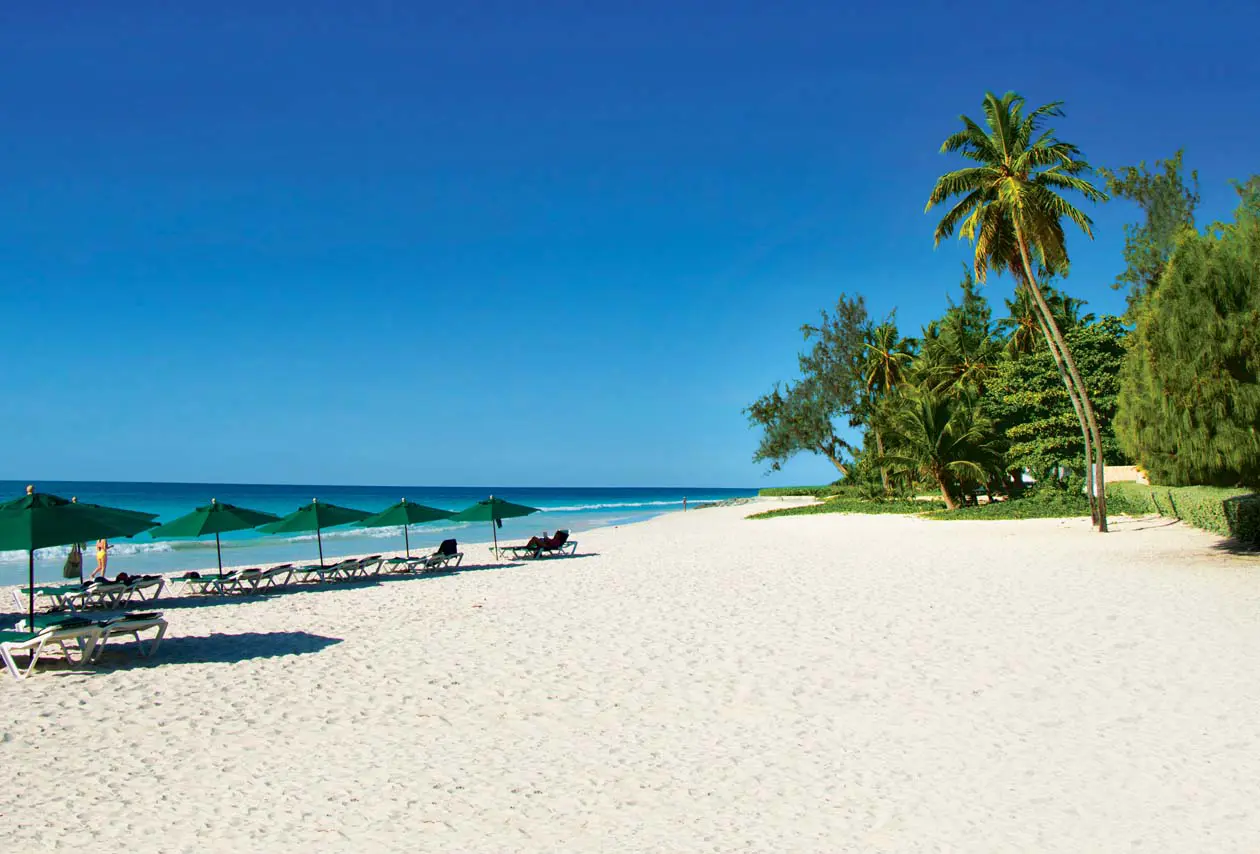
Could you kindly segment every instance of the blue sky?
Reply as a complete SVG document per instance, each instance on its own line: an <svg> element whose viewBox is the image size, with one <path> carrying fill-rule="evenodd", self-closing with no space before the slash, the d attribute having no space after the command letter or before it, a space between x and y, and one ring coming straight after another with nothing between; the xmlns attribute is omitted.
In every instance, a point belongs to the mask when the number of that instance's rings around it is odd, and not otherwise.
<svg viewBox="0 0 1260 854"><path fill-rule="evenodd" d="M1256 172L1260 62L1252 43L1260 16L1254 3L1069 3L1013 21L1008 3L910 4L636 2L632 3L170 2L7 4L0 12L0 183L0 334L9 346L0 383L1 478L543 485L758 485L834 478L828 463L802 458L771 478L749 460L757 440L739 410L794 369L802 325L843 291L864 293L876 314L894 308L910 330L941 311L966 247L933 248L924 202L935 177L952 163L936 151L963 112L976 115L985 89L1068 103L1057 129L1097 164L1120 165L1167 156L1182 145L1203 179L1203 220L1226 216L1234 204L1228 181ZM1111 290L1129 206L1095 208L1098 240L1073 236L1070 290L1098 311L1120 310L1123 299ZM1009 284L994 279L988 292L999 303Z"/></svg>

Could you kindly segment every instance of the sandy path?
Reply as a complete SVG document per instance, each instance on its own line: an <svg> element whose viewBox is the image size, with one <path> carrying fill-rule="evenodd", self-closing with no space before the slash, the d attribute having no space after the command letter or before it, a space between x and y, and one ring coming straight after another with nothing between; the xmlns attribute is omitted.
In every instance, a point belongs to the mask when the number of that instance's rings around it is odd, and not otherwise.
<svg viewBox="0 0 1260 854"><path fill-rule="evenodd" d="M1213 551L1214 537L1179 526L1121 520L1113 536L1092 535L1081 522L941 523L891 517L812 516L754 523L735 507L699 511L581 535L577 558L236 601L166 603L172 634L152 665L115 651L98 673L49 670L24 683L2 682L0 850L176 851L1084 851L1255 851L1260 845L1259 561ZM465 562L486 561L476 546Z"/></svg>

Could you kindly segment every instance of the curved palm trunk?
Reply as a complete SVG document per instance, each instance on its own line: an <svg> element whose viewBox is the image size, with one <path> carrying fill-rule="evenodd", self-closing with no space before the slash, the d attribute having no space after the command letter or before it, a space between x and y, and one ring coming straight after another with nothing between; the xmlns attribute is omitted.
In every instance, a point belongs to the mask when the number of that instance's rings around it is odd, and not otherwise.
<svg viewBox="0 0 1260 854"><path fill-rule="evenodd" d="M947 510L954 510L958 508L958 505L948 486L948 480L943 473L933 469L932 472L934 478L938 483L943 498L946 505Z"/></svg>
<svg viewBox="0 0 1260 854"><path fill-rule="evenodd" d="M890 494L890 487L888 471L886 466L881 462L879 467L882 486L885 495ZM874 427L874 435L878 454L882 462L885 453L885 449L880 428Z"/></svg>
<svg viewBox="0 0 1260 854"><path fill-rule="evenodd" d="M1095 497L1097 508L1097 524L1099 532L1107 533L1105 491L1102 487L1105 483L1101 438L1093 408L1086 388L1060 330L1033 275L1029 258L1027 245L1021 228L1017 220L1015 227L1021 258L1032 295L1044 322L1058 348L1059 354L1070 378L1069 393L1071 384L1075 385L1081 409L1089 429L1089 433L1095 453L1093 462L1094 482L1090 491ZM1087 471L1091 470L1089 466L1090 442L1086 442ZM1094 484L1098 486L1096 491L1092 488Z"/></svg>
<svg viewBox="0 0 1260 854"><path fill-rule="evenodd" d="M1038 327L1041 331L1056 365L1057 370L1066 388L1082 432L1085 461L1087 496L1090 509L1091 520L1094 525L1098 525L1098 510L1093 488L1094 478L1091 449L1092 443L1087 420L1078 395L1065 367L1063 359L1047 326L1038 315ZM1037 283L1033 282L1026 287L1035 288Z"/></svg>

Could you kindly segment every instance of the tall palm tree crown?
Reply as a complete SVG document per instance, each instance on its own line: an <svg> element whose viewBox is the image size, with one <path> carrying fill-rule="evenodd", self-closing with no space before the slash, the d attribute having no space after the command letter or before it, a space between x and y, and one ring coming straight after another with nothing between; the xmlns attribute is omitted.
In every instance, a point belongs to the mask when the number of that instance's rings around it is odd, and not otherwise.
<svg viewBox="0 0 1260 854"><path fill-rule="evenodd" d="M1061 101L1044 105L1024 114L1025 99L1011 91L1000 97L986 92L983 108L987 130L965 115L960 117L964 128L944 140L941 153L957 153L978 164L941 175L928 199L926 211L955 197L960 197L937 225L934 235L936 244L957 232L975 243L975 276L984 282L988 270L1009 270L1019 282L1026 282L1031 274L1020 250L1035 254L1043 267L1051 273L1061 270L1068 261L1062 220L1067 217L1092 238L1092 220L1060 195L1060 191L1075 191L1091 201L1106 200L1107 195L1081 176L1091 171L1076 146L1053 137L1053 129L1042 129L1047 119L1062 116Z"/></svg>
<svg viewBox="0 0 1260 854"><path fill-rule="evenodd" d="M914 360L910 342L899 335L896 324L890 320L867 329L865 337L865 350L862 371L863 379L867 393L873 396L891 393L900 384L905 368Z"/></svg>

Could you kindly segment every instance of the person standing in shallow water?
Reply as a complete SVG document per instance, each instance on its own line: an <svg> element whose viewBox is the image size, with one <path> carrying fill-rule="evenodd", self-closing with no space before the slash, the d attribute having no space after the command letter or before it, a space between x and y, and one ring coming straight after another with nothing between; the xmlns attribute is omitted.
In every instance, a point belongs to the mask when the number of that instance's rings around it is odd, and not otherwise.
<svg viewBox="0 0 1260 854"><path fill-rule="evenodd" d="M96 542L96 566L91 575L92 578L99 576L104 579L108 558L108 551L110 547L107 539L103 538Z"/></svg>

